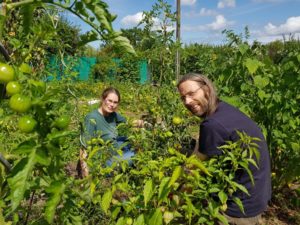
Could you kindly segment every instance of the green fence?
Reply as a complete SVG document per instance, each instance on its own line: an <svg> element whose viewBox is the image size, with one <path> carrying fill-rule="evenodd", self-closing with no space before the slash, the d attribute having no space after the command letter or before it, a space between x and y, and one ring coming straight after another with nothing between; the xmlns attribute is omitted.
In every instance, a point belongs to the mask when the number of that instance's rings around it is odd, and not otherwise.
<svg viewBox="0 0 300 225"><path fill-rule="evenodd" d="M62 63L59 58L55 56L51 56L50 58L48 67L52 75L47 77L49 81L55 79L59 80L63 77L68 77L71 79L85 81L89 79L91 74L92 67L97 63L97 57L66 57ZM138 62L139 76L139 83L143 84L149 81L147 60L142 60ZM114 59L117 61L122 61L119 59Z"/></svg>

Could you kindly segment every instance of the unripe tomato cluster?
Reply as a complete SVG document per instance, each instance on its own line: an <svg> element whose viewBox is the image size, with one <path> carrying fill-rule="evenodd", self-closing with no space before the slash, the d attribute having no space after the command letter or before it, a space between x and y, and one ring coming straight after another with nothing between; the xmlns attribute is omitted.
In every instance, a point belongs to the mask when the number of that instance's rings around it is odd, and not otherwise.
<svg viewBox="0 0 300 225"><path fill-rule="evenodd" d="M16 76L15 75L15 71L13 67L9 65L4 63L0 63L0 83L5 83L6 85L6 92L8 96L11 96L9 102L9 104L10 108L16 112L21 113L27 112L31 107L31 101L30 97L21 94L22 88L21 84L17 81L15 81ZM33 131L37 124L37 121L30 116L26 115L20 118L18 122L18 128L23 132L28 133ZM26 64L26 67L24 64L23 67L31 68L30 67L30 66Z"/></svg>
<svg viewBox="0 0 300 225"><path fill-rule="evenodd" d="M22 85L20 83L16 78L17 77L13 66L0 62L0 83L4 83L6 86L6 94L10 97L9 102L9 107L14 111L18 113L26 113L31 109L32 105L32 101L30 97L22 93L23 89ZM28 133L32 132L36 127L38 123L32 116L28 115L22 115L18 121L18 127L21 132ZM70 121L69 117L65 116L61 116L55 120L54 125L56 127L59 129L63 129L67 127ZM46 89L46 84L42 81L29 80L27 80L28 84L35 88L39 88L44 93ZM28 64L22 63L18 69L18 70L24 74L31 74L32 70Z"/></svg>

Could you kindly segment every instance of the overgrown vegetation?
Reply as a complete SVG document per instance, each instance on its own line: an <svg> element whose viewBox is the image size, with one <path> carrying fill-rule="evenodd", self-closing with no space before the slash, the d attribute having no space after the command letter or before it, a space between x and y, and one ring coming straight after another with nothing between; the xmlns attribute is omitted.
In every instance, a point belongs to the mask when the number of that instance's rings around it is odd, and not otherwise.
<svg viewBox="0 0 300 225"><path fill-rule="evenodd" d="M173 31L168 29L174 21L174 14L165 2L159 0L145 16L141 26L123 32L131 41L136 51L136 56L124 38L110 28L114 17L108 13L106 4L102 2L94 3L87 1L69 6L72 12L76 12L93 25L95 17L102 25L97 32L104 40L104 47L97 53L80 47L83 43L96 39L95 33L80 37L77 29L64 20L57 21L55 7L63 6L54 1L37 2L19 1L20 5L8 2L12 8L1 7L1 40L9 54L9 64L1 55L1 66L7 69L5 74L0 74L1 83L6 92L0 106L0 143L1 161L9 164L0 164L0 224L172 224L214 224L217 220L227 223L221 213L225 210L228 197L235 191L248 192L245 188L232 180L236 169L255 163L247 158L241 151L256 152L249 138L241 133L240 143L229 143L222 149L233 153L230 159L221 156L202 163L189 153L198 134L199 119L191 116L184 108L176 93L174 67L175 50L180 47L174 41ZM300 135L298 131L300 124L300 95L298 86L300 79L300 42L293 39L273 42L264 46L258 42L248 43L249 34L247 28L242 36L229 31L223 31L229 40L225 46L215 46L192 44L181 48L181 73L198 72L206 74L215 82L221 98L236 106L258 123L267 139L272 160L273 202L285 202L287 207L299 210L300 144ZM117 87L122 95L120 111L127 116L129 123L119 127L121 133L127 134L137 152L134 167L129 167L123 161L108 168L102 166L109 154L110 144L98 139L93 140L88 149L89 157L87 161L91 171L90 177L80 180L75 178L73 165L78 160L80 124L85 114L98 105L89 105L88 101L97 98L103 89L111 85ZM48 53L64 56L80 54L84 52L98 56L98 63L94 69L94 77L87 82L75 82L70 78L71 68L66 68L68 74L59 81L44 82L49 73L45 68ZM155 86L138 84L138 71L135 63L140 60L147 60ZM141 117L149 122L150 126L140 129L132 128L131 120ZM159 17L164 23L157 31L152 17ZM241 143L247 143L251 148L245 150L240 148ZM283 201L286 197L282 193L289 190L290 199ZM94 19L88 16L87 10L94 12ZM227 164L237 164L233 169L228 169ZM235 202L244 210L238 198ZM63 36L66 31L73 36ZM293 223L299 222L299 218L295 217ZM117 79L110 79L110 73ZM96 14L101 9L104 14Z"/></svg>

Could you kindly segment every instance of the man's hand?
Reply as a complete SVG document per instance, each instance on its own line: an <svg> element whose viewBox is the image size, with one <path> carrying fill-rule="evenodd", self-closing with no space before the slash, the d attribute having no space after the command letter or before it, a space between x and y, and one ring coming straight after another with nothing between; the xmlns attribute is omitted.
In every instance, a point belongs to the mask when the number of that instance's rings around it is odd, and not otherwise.
<svg viewBox="0 0 300 225"><path fill-rule="evenodd" d="M195 146L193 153L194 154L201 160L204 161L208 159L208 156L204 154L199 151L199 141L197 138Z"/></svg>

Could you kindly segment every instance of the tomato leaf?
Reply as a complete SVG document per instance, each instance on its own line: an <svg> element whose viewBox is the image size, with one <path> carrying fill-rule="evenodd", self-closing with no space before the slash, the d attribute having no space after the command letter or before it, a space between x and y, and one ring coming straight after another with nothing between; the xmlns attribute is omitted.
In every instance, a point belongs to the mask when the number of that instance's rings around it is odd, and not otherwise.
<svg viewBox="0 0 300 225"><path fill-rule="evenodd" d="M244 64L247 68L250 74L254 74L256 72L260 65L260 63L257 59L253 59L247 58L245 62L244 63Z"/></svg>
<svg viewBox="0 0 300 225"><path fill-rule="evenodd" d="M51 158L47 155L45 149L38 148L36 154L37 152L36 156L36 160L37 162L38 163L45 166L49 166L51 162Z"/></svg>
<svg viewBox="0 0 300 225"><path fill-rule="evenodd" d="M50 196L46 203L45 212L45 218L49 224L52 224L57 207L61 200L64 193L65 187L64 183L61 181L53 181L50 186L46 188L46 192L50 194Z"/></svg>
<svg viewBox="0 0 300 225"><path fill-rule="evenodd" d="M9 178L8 179L8 185L10 186L11 192L8 198L11 200L12 204L11 208L13 212L19 205L24 196L25 191L29 188L28 182L27 181L32 175L32 171L36 162L35 159L36 154L36 150L34 148L28 157L22 159L13 169L11 173L11 177Z"/></svg>
<svg viewBox="0 0 300 225"><path fill-rule="evenodd" d="M244 44L240 44L238 47L238 48L242 55L244 55L247 51L249 48L249 46L248 45L243 43Z"/></svg>
<svg viewBox="0 0 300 225"><path fill-rule="evenodd" d="M36 149L37 146L35 141L32 138L19 144L13 151L15 154L26 154L30 153L35 149Z"/></svg>
<svg viewBox="0 0 300 225"><path fill-rule="evenodd" d="M254 79L254 82L255 86L261 89L267 86L269 83L270 82L268 77L263 77L259 75L257 76L256 76L252 79Z"/></svg>

